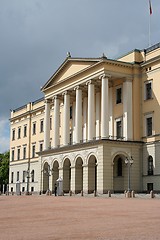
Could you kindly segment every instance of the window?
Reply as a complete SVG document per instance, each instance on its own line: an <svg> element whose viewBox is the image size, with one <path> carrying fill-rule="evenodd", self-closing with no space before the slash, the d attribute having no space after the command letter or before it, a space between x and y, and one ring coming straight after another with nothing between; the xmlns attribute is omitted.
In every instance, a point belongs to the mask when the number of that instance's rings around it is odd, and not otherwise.
<svg viewBox="0 0 160 240"><path fill-rule="evenodd" d="M24 146L23 149L23 159L26 159L26 146Z"/></svg>
<svg viewBox="0 0 160 240"><path fill-rule="evenodd" d="M147 183L147 188L148 192L149 192L153 190L153 183Z"/></svg>
<svg viewBox="0 0 160 240"><path fill-rule="evenodd" d="M12 155L11 158L13 162L14 160L14 152L16 151L12 150Z"/></svg>
<svg viewBox="0 0 160 240"><path fill-rule="evenodd" d="M72 106L70 106L70 119L72 119L72 114L73 110L72 112Z"/></svg>
<svg viewBox="0 0 160 240"><path fill-rule="evenodd" d="M40 122L40 132L43 132L44 130L44 121L42 119Z"/></svg>
<svg viewBox="0 0 160 240"><path fill-rule="evenodd" d="M152 134L152 117L148 117L147 119L146 117L146 134L147 136L151 136Z"/></svg>
<svg viewBox="0 0 160 240"><path fill-rule="evenodd" d="M34 187L31 187L31 192L34 192Z"/></svg>
<svg viewBox="0 0 160 240"><path fill-rule="evenodd" d="M145 85L145 100L153 99L152 98L152 82L150 81L151 82L146 82Z"/></svg>
<svg viewBox="0 0 160 240"><path fill-rule="evenodd" d="M50 130L52 130L52 118L50 118Z"/></svg>
<svg viewBox="0 0 160 240"><path fill-rule="evenodd" d="M153 158L154 157L150 156L148 158L148 175L153 175Z"/></svg>
<svg viewBox="0 0 160 240"><path fill-rule="evenodd" d="M20 149L18 147L17 154L17 160L20 160Z"/></svg>
<svg viewBox="0 0 160 240"><path fill-rule="evenodd" d="M36 133L36 123L33 123L32 134L35 135Z"/></svg>
<svg viewBox="0 0 160 240"><path fill-rule="evenodd" d="M71 146L72 142L72 133L70 133L70 141L69 143Z"/></svg>
<svg viewBox="0 0 160 240"><path fill-rule="evenodd" d="M17 173L17 181L19 181L19 170Z"/></svg>
<svg viewBox="0 0 160 240"><path fill-rule="evenodd" d="M32 170L31 175L31 181L34 182L34 177L35 173L34 175L34 170Z"/></svg>
<svg viewBox="0 0 160 240"><path fill-rule="evenodd" d="M13 129L12 132L12 141L15 140L15 129Z"/></svg>
<svg viewBox="0 0 160 240"><path fill-rule="evenodd" d="M14 172L11 172L11 183L13 183L14 179Z"/></svg>
<svg viewBox="0 0 160 240"><path fill-rule="evenodd" d="M117 162L117 176L122 176L122 159L120 157Z"/></svg>
<svg viewBox="0 0 160 240"><path fill-rule="evenodd" d="M116 129L117 135L117 139L121 139L122 137L122 124L121 120L117 121L116 122Z"/></svg>
<svg viewBox="0 0 160 240"><path fill-rule="evenodd" d="M21 137L21 127L19 127L18 130L18 139L22 138Z"/></svg>
<svg viewBox="0 0 160 240"><path fill-rule="evenodd" d="M116 91L116 104L122 103L122 88L120 87L121 88L117 88Z"/></svg>
<svg viewBox="0 0 160 240"><path fill-rule="evenodd" d="M27 171L23 171L23 182L25 182L26 172Z"/></svg>
<svg viewBox="0 0 160 240"><path fill-rule="evenodd" d="M43 143L40 143L40 152L43 151Z"/></svg>
<svg viewBox="0 0 160 240"><path fill-rule="evenodd" d="M27 135L27 125L25 125L24 128L24 137L28 136Z"/></svg>
<svg viewBox="0 0 160 240"><path fill-rule="evenodd" d="M32 145L32 158L36 157L35 156L35 145Z"/></svg>

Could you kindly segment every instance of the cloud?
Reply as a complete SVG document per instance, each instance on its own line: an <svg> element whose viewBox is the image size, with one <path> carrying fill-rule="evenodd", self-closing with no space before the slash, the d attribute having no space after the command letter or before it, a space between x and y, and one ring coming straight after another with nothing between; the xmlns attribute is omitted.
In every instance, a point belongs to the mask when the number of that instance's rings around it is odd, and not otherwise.
<svg viewBox="0 0 160 240"><path fill-rule="evenodd" d="M93 0L46 0L29 0L25 1L19 0L10 1L0 0L0 30L1 34L0 55L0 69L1 77L0 81L1 85L0 90L0 105L1 121L10 117L10 109L14 109L41 97L40 87L44 85L50 77L64 60L68 51L70 51L73 57L99 57L104 52L108 58L114 58L122 55L135 48L143 49L148 45L148 29L149 15L148 2L136 0L132 1L124 0L99 0L101 1ZM152 5L153 11L151 26L151 41L153 44L159 41L160 30L159 29L159 14L160 4L154 0ZM6 135L3 130L4 136L1 132L1 143L5 143ZM5 128L8 128L6 123Z"/></svg>
<svg viewBox="0 0 160 240"><path fill-rule="evenodd" d="M9 124L9 120L4 118L2 119L0 119L0 153L3 153L9 150L9 130L8 132L9 126L8 128Z"/></svg>

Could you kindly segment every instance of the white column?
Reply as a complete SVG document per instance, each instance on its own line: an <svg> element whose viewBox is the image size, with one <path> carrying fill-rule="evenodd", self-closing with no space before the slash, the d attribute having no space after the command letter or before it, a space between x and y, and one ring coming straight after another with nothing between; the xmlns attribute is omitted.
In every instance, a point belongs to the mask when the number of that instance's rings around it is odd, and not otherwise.
<svg viewBox="0 0 160 240"><path fill-rule="evenodd" d="M75 138L75 134L76 130L75 125L75 114L76 102L73 102L72 109L72 123L73 133L72 131L73 135L73 143L74 145L76 141Z"/></svg>
<svg viewBox="0 0 160 240"><path fill-rule="evenodd" d="M83 100L83 141L86 142L87 138L87 98L86 96Z"/></svg>
<svg viewBox="0 0 160 240"><path fill-rule="evenodd" d="M63 128L63 145L67 145L69 144L70 136L70 128L69 124L70 118L70 96L67 92L67 91L63 94L64 96L64 120L63 125L64 123Z"/></svg>
<svg viewBox="0 0 160 240"><path fill-rule="evenodd" d="M53 146L54 148L58 147L58 146L60 143L59 135L60 119L60 102L57 96L55 96L54 99L54 120L53 135Z"/></svg>
<svg viewBox="0 0 160 240"><path fill-rule="evenodd" d="M44 124L44 150L47 150L50 146L50 100L46 99L45 102L45 109Z"/></svg>
<svg viewBox="0 0 160 240"><path fill-rule="evenodd" d="M76 143L80 143L80 140L82 140L82 91L79 86L75 88L76 92L76 114L75 118L76 134L76 138L75 136Z"/></svg>
<svg viewBox="0 0 160 240"><path fill-rule="evenodd" d="M133 136L132 117L132 81L130 80L126 80L123 84L123 136L125 140L132 140Z"/></svg>
<svg viewBox="0 0 160 240"><path fill-rule="evenodd" d="M100 98L100 92L97 92L96 95L96 139L99 139L100 135L100 115L101 111Z"/></svg>
<svg viewBox="0 0 160 240"><path fill-rule="evenodd" d="M95 136L95 92L94 83L93 85L91 81L89 81L87 82L88 88L88 140L93 140L93 139Z"/></svg>
<svg viewBox="0 0 160 240"><path fill-rule="evenodd" d="M109 136L112 136L110 137L114 136L113 131L113 105L112 92L113 88L111 86L109 89Z"/></svg>
<svg viewBox="0 0 160 240"><path fill-rule="evenodd" d="M108 138L109 136L109 105L108 88L108 77L104 74L102 77L101 95L101 138Z"/></svg>

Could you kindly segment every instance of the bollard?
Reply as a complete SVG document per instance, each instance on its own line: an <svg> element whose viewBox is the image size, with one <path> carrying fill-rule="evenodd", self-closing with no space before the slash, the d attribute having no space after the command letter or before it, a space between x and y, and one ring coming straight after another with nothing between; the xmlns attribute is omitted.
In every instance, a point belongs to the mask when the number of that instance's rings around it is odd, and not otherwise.
<svg viewBox="0 0 160 240"><path fill-rule="evenodd" d="M124 193L125 199L127 196L127 191L125 189Z"/></svg>
<svg viewBox="0 0 160 240"><path fill-rule="evenodd" d="M150 198L154 198L155 196L153 190L151 190L150 193Z"/></svg>
<svg viewBox="0 0 160 240"><path fill-rule="evenodd" d="M69 194L71 197L72 195L72 191L70 189Z"/></svg>
<svg viewBox="0 0 160 240"><path fill-rule="evenodd" d="M127 191L127 198L131 198L131 192L129 191Z"/></svg>
<svg viewBox="0 0 160 240"><path fill-rule="evenodd" d="M132 189L131 196L133 198L135 198L135 193Z"/></svg>
<svg viewBox="0 0 160 240"><path fill-rule="evenodd" d="M81 190L81 196L83 196L83 190Z"/></svg>
<svg viewBox="0 0 160 240"><path fill-rule="evenodd" d="M97 193L95 189L94 191L94 197L98 196L97 195Z"/></svg>
<svg viewBox="0 0 160 240"><path fill-rule="evenodd" d="M108 191L108 197L111 197L111 191Z"/></svg>

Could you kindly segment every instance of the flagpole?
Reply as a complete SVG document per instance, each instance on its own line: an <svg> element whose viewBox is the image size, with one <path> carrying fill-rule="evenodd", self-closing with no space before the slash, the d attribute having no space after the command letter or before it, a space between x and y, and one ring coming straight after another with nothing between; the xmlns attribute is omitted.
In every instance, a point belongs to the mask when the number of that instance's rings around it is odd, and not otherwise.
<svg viewBox="0 0 160 240"><path fill-rule="evenodd" d="M152 9L151 0L149 0L149 48L151 45L151 21Z"/></svg>
<svg viewBox="0 0 160 240"><path fill-rule="evenodd" d="M151 14L149 14L149 48L151 45Z"/></svg>

